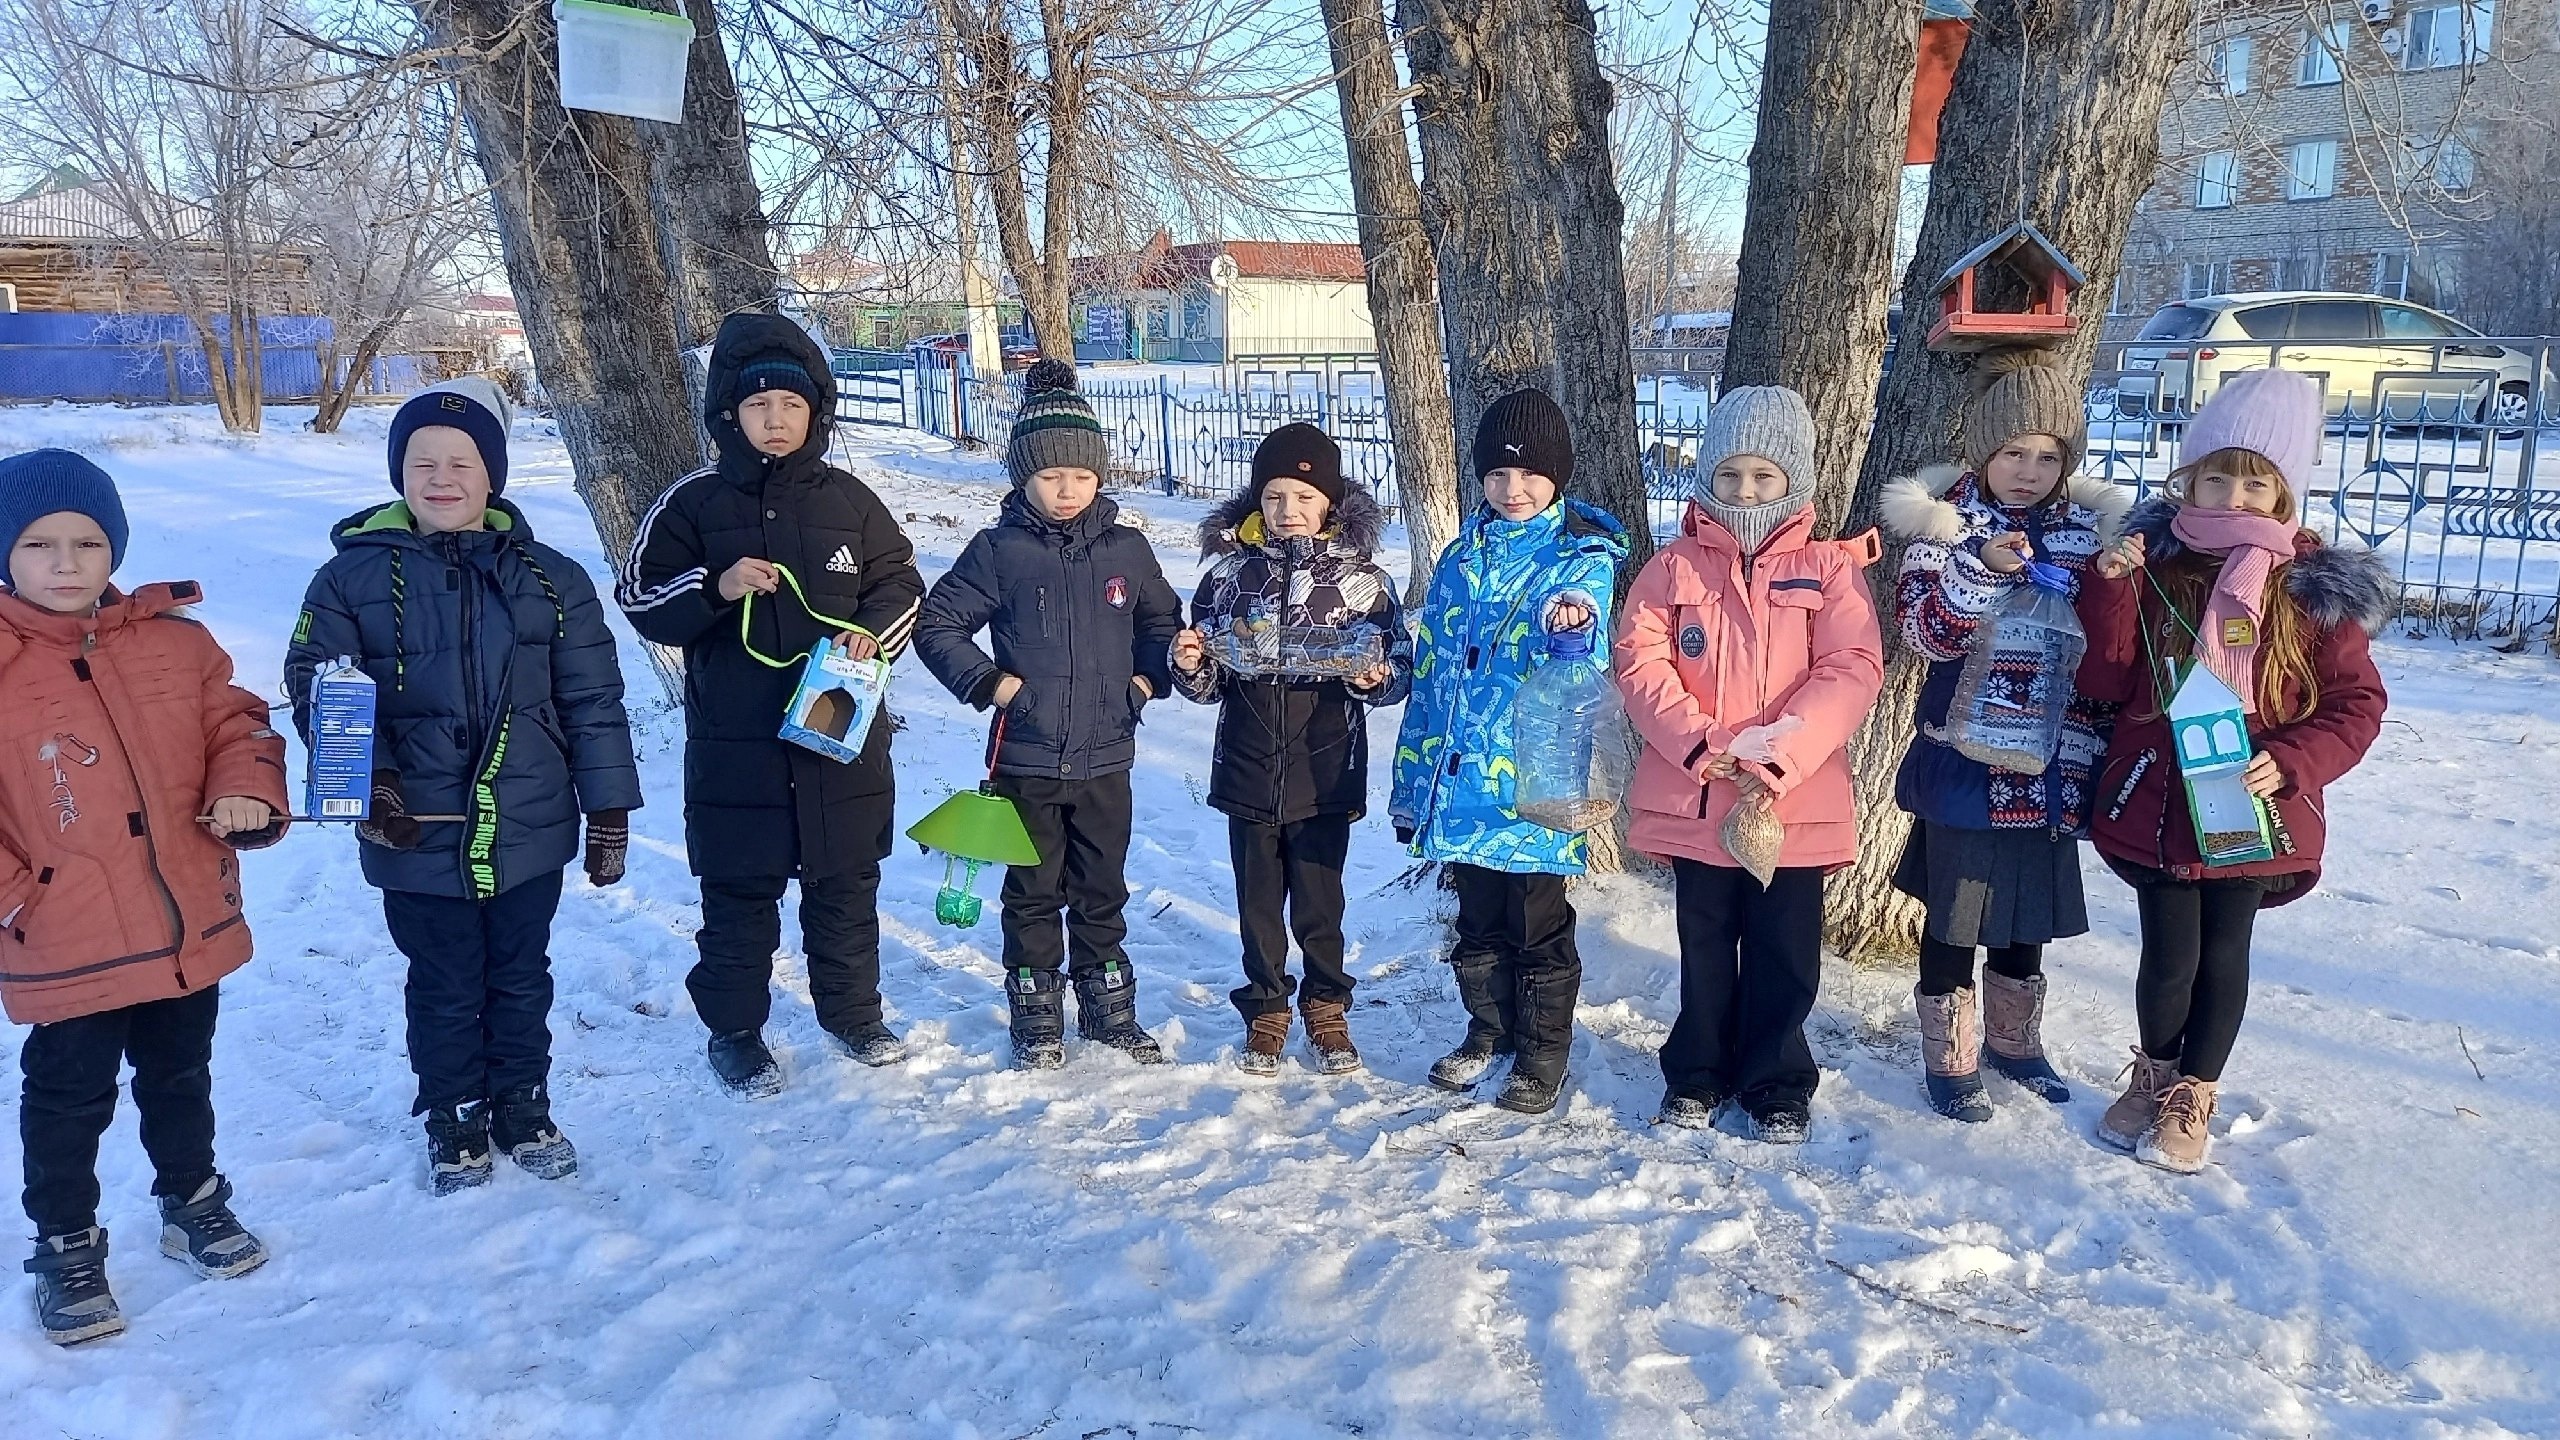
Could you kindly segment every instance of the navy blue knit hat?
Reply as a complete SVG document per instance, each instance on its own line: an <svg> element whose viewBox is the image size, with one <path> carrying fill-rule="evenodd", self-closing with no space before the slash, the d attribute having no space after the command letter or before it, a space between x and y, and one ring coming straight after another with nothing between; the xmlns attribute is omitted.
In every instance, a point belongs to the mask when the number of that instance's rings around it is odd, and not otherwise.
<svg viewBox="0 0 2560 1440"><path fill-rule="evenodd" d="M769 390L783 390L799 395L815 409L823 403L817 381L799 360L782 352L777 351L755 358L740 370L736 402L742 403L756 394Z"/></svg>
<svg viewBox="0 0 2560 1440"><path fill-rule="evenodd" d="M45 448L0 458L0 537L0 558L15 549L18 540L34 522L51 513L74 512L93 520L110 540L112 566L121 567L129 537L129 523L112 477L84 456L66 449Z"/></svg>
<svg viewBox="0 0 2560 1440"><path fill-rule="evenodd" d="M418 393L401 406L390 424L388 450L390 476L394 491L402 491L406 452L411 435L418 429L437 426L459 429L472 439L489 477L492 497L503 493L508 471L507 441L512 419L512 407L494 383L476 376L443 382Z"/></svg>

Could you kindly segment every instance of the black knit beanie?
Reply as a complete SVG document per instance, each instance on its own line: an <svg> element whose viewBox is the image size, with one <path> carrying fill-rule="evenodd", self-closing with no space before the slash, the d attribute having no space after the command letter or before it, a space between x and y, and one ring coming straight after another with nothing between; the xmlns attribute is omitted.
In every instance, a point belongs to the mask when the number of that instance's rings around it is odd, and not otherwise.
<svg viewBox="0 0 2560 1440"><path fill-rule="evenodd" d="M1478 480L1497 468L1518 467L1547 477L1561 490L1570 482L1573 466L1573 447L1566 418L1555 402L1539 389L1523 389L1498 398L1480 417L1473 447L1474 468Z"/></svg>
<svg viewBox="0 0 2560 1440"><path fill-rule="evenodd" d="M1311 486L1324 494L1330 504L1340 504L1345 486L1340 449L1334 440L1313 424L1301 422L1287 425L1269 433L1257 447L1252 461L1252 484L1257 507L1265 484L1273 478L1288 478Z"/></svg>

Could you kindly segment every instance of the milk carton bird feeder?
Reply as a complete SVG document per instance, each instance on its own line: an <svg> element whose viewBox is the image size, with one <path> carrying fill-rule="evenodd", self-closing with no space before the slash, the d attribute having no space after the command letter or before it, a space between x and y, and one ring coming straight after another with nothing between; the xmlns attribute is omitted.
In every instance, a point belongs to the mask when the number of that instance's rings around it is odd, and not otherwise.
<svg viewBox="0 0 2560 1440"><path fill-rule="evenodd" d="M668 123L681 121L689 49L695 37L694 23L681 8L674 14L598 0L553 0L552 11L556 23L559 90L563 107Z"/></svg>
<svg viewBox="0 0 2560 1440"><path fill-rule="evenodd" d="M2243 776L2255 753L2249 739L2241 697L2224 681L2202 663L2191 663L2166 712L2200 854L2208 867L2268 860L2275 857L2274 836L2265 805L2247 789Z"/></svg>
<svg viewBox="0 0 2560 1440"><path fill-rule="evenodd" d="M1936 290L1939 314L1926 336L1930 349L1945 352L1971 352L2015 346L2042 348L2059 344L2078 330L2080 321L2070 313L2070 297L2085 284L2085 273L2032 224L2022 220L1966 254L1945 274ZM2028 299L2025 311L1983 309L1985 281L2005 282L1986 287L1994 294L2009 294L2022 285Z"/></svg>

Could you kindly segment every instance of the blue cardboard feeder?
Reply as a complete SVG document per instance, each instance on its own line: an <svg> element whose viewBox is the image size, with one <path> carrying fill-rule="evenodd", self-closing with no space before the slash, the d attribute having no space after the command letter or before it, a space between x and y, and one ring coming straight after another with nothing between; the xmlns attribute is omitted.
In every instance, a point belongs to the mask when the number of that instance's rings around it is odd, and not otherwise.
<svg viewBox="0 0 2560 1440"><path fill-rule="evenodd" d="M378 688L375 681L349 657L342 657L315 673L311 685L311 735L306 782L306 815L317 821L361 821L369 818Z"/></svg>
<svg viewBox="0 0 2560 1440"><path fill-rule="evenodd" d="M857 760L886 697L890 665L884 658L853 659L832 639L822 639L811 649L786 710L779 737L844 764Z"/></svg>

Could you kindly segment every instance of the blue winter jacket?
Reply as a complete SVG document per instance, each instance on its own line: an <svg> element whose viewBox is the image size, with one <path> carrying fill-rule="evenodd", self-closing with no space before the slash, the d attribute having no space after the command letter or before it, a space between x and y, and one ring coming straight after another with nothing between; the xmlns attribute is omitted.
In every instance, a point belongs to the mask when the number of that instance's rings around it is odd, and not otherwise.
<svg viewBox="0 0 2560 1440"><path fill-rule="evenodd" d="M1417 620L1413 684L1398 741L1391 809L1400 835L1410 831L1413 853L1429 859L1515 873L1580 874L1585 867L1586 839L1522 820L1513 809L1517 783L1512 733L1515 696L1522 679L1543 660L1546 610L1560 598L1587 605L1596 615L1593 661L1607 667L1617 565L1629 554L1625 531L1610 515L1569 498L1526 521L1509 521L1481 506L1440 558Z"/></svg>

